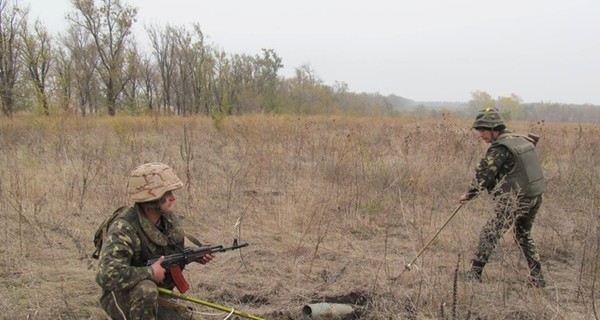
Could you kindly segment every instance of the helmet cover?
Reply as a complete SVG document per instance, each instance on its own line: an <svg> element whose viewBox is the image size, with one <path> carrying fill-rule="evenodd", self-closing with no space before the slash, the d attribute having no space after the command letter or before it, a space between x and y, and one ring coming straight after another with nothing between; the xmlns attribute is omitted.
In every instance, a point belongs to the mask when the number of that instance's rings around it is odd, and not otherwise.
<svg viewBox="0 0 600 320"><path fill-rule="evenodd" d="M183 185L182 181L177 177L171 167L165 164L159 163L147 163L139 166L130 173L127 188L127 193L132 200L136 202L147 202L156 200L161 198L166 192L175 190L181 188Z"/></svg>
<svg viewBox="0 0 600 320"><path fill-rule="evenodd" d="M487 108L482 110L478 113L474 122L471 128L478 129L488 129L492 130L496 128L501 126L505 126L504 120L502 116L498 110L494 108Z"/></svg>

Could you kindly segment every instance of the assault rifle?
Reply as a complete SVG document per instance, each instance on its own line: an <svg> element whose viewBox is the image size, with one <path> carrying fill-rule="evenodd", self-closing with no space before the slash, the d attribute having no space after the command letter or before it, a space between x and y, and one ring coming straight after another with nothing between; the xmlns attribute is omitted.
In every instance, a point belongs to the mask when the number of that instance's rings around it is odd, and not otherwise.
<svg viewBox="0 0 600 320"><path fill-rule="evenodd" d="M180 253L165 256L161 266L165 269L169 271L179 292L184 293L189 289L189 285L183 276L182 271L185 265L195 261L206 255L221 252L238 249L249 245L247 242L239 244L235 238L231 247L224 247L223 245L211 246L190 247L186 248ZM156 262L158 258L147 261L146 265L149 266Z"/></svg>

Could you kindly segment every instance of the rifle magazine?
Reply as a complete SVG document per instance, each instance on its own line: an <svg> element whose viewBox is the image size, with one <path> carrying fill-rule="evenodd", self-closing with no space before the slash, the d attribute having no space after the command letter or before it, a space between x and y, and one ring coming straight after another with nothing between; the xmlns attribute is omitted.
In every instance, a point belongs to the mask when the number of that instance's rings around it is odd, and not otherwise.
<svg viewBox="0 0 600 320"><path fill-rule="evenodd" d="M186 280L183 276L182 269L179 265L174 265L169 268L169 271L177 288L180 293L185 293L190 287Z"/></svg>

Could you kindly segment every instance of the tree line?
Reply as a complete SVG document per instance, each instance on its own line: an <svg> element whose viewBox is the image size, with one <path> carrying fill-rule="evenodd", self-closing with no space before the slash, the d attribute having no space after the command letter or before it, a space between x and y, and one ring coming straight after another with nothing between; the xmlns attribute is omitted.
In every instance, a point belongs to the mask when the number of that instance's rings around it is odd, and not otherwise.
<svg viewBox="0 0 600 320"><path fill-rule="evenodd" d="M145 27L151 47L150 52L144 52L136 42L131 30L137 19L137 9L123 0L71 0L72 10L66 14L68 29L56 35L51 35L41 21L30 21L28 7L16 1L0 0L0 101L4 116L11 116L18 111L33 111L48 115L52 112L65 111L83 115L105 113L112 116L119 112L138 113L146 111L182 115L202 114L216 117L244 113L275 113L288 112L313 114L343 112L370 114L384 111L377 101L367 101L360 95L348 92L348 84L336 82L333 86L324 85L309 64L295 68L295 76L287 79L278 75L283 67L283 59L272 49L264 49L258 54L230 54L208 43L198 23L190 26L154 25Z"/></svg>
<svg viewBox="0 0 600 320"><path fill-rule="evenodd" d="M559 114L573 115L568 105L527 105L516 95L494 99L484 91L472 92L472 99L458 110L454 108L436 107L431 109L411 100L394 95L383 96L377 93L351 93L346 83L338 82L326 86L309 64L296 67L294 76L286 79L278 74L283 68L283 59L272 49L263 49L257 54L231 54L208 43L199 23L188 26L164 25L145 26L151 49L143 51L131 31L137 20L137 9L123 0L71 0L72 9L66 13L67 29L59 34L51 34L40 20L30 21L29 7L16 0L0 0L0 100L2 115L10 117L18 111L34 112L46 115L63 112L85 115L89 114L146 113L185 115L203 114L217 119L233 114L256 113L331 114L339 113L363 115L386 114L438 114L453 113L470 117L480 108L494 106L502 108L508 117L516 119L557 114L556 110L569 110ZM588 106L593 117L583 115L583 119L599 119L597 106Z"/></svg>

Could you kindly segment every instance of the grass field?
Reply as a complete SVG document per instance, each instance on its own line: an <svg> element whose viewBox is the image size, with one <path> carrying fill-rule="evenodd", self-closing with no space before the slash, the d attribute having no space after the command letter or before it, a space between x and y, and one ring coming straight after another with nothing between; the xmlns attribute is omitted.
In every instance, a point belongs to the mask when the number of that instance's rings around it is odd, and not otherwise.
<svg viewBox="0 0 600 320"><path fill-rule="evenodd" d="M509 122L509 127L523 133L532 132L542 135L538 149L549 186L532 234L539 247L548 286L543 290L527 287L527 264L508 232L501 241L485 271L483 283L466 283L455 278L467 269L482 226L492 214L492 201L486 194L465 205L420 256L409 271L403 267L415 257L458 205L458 197L466 190L475 166L487 147L469 129L471 121L448 117L439 120L395 118L263 116L227 117L218 130L208 118L181 117L47 118L23 116L0 120L0 220L2 224L0 313L4 319L106 319L98 303L100 289L94 281L96 261L90 258L95 229L115 208L129 203L124 191L129 171L141 163L155 161L171 164L186 186L178 191L174 210L181 215L187 232L213 244L230 245L234 238L251 243L246 249L221 254L209 265L190 265L184 274L192 286L187 294L269 319L301 319L300 310L308 303L323 301L353 304L362 319L600 319L600 126L594 124ZM192 306L205 319L223 319L228 314L201 306Z"/></svg>

